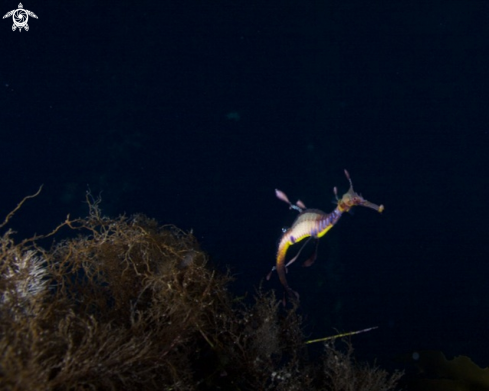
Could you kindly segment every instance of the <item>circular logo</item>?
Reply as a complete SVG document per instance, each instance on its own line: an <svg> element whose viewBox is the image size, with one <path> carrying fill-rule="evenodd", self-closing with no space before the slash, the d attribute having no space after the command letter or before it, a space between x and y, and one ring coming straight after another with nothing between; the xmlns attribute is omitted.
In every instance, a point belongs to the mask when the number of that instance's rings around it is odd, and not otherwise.
<svg viewBox="0 0 489 391"><path fill-rule="evenodd" d="M28 19L28 15L26 11L23 9L18 9L14 12L13 16L13 20L14 24L18 27L24 27L27 23Z"/></svg>

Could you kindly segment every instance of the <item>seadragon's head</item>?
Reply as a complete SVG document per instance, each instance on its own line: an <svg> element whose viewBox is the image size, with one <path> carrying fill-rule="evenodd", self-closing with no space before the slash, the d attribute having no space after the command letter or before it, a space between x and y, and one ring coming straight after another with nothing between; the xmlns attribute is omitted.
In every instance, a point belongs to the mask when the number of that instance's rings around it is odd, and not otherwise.
<svg viewBox="0 0 489 391"><path fill-rule="evenodd" d="M349 174L345 168L344 172L350 184L350 187L347 193L344 194L341 199L338 199L337 192L337 187L334 188L334 192L337 199L337 203L338 207L342 212L349 211L352 207L357 206L362 206L370 208L375 210L381 213L384 209L384 205L377 205L370 202L364 199L360 194L355 192L353 188L352 181Z"/></svg>

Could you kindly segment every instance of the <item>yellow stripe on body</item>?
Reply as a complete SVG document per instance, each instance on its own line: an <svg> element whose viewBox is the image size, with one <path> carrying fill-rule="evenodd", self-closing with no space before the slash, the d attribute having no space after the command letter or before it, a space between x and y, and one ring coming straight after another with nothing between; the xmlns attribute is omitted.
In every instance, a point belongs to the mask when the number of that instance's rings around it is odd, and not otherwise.
<svg viewBox="0 0 489 391"><path fill-rule="evenodd" d="M316 238L319 238L325 235L333 226L342 214L341 210L337 208L330 215L326 215L325 213L318 210L311 210L300 215L292 226L282 237L279 244L277 253L276 266L280 281L287 290L291 290L286 279L285 260L287 251L290 246L301 241L306 238L312 236ZM330 221L323 220L328 217L331 217Z"/></svg>

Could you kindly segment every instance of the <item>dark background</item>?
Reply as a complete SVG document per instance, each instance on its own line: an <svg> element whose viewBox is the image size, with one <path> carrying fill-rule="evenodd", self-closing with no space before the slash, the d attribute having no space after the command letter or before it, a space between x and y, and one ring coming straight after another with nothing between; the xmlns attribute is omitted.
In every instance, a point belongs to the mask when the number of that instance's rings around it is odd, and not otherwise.
<svg viewBox="0 0 489 391"><path fill-rule="evenodd" d="M489 324L487 174L489 136L488 3L453 1L407 2L325 1L105 2L96 1L62 2L26 0L23 7L34 12L40 19L29 18L30 31L11 32L12 17L0 21L0 154L2 169L0 212L3 217L26 195L45 185L41 195L24 206L9 225L21 238L49 231L68 215L85 216L88 207L83 203L88 187L95 196L102 192L102 210L108 215L144 213L163 224L172 223L195 234L215 265L234 274L233 292L252 295L273 265L281 227L290 225L296 215L273 196L275 187L315 208L331 211L334 185L341 194L349 188L342 169L348 168L357 191L370 201L386 205L383 215L361 208L346 216L320 242L318 261L308 270L295 263L289 270L288 281L301 295L301 309L310 338L373 326L380 329L354 338L358 354L387 360L415 349L441 349L449 355L466 354L483 367L489 364L487 333ZM16 1L1 1L2 15L17 7ZM262 287L282 291L276 275Z"/></svg>

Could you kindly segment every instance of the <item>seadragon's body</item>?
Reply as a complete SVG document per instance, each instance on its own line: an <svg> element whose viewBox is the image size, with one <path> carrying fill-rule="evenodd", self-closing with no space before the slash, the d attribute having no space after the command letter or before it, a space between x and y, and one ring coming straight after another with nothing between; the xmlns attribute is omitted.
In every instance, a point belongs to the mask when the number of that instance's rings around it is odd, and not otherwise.
<svg viewBox="0 0 489 391"><path fill-rule="evenodd" d="M285 194L279 190L276 190L276 196L283 201L287 202L292 209L296 209L300 214L289 229L285 231L280 240L278 248L275 267L271 270L277 270L281 283L289 294L298 298L298 294L289 287L286 277L286 268L298 258L300 252L286 264L286 255L289 247L307 238L311 238L318 239L325 235L338 221L344 212L348 211L355 206L363 206L371 208L381 213L384 209L383 205L378 206L366 200L359 194L354 191L351 179L346 169L345 174L350 183L350 189L338 200L336 187L334 190L337 200L337 207L330 213L326 213L320 210L314 209L307 209L303 203L299 201L294 205L292 205ZM310 265L315 258L309 261Z"/></svg>

